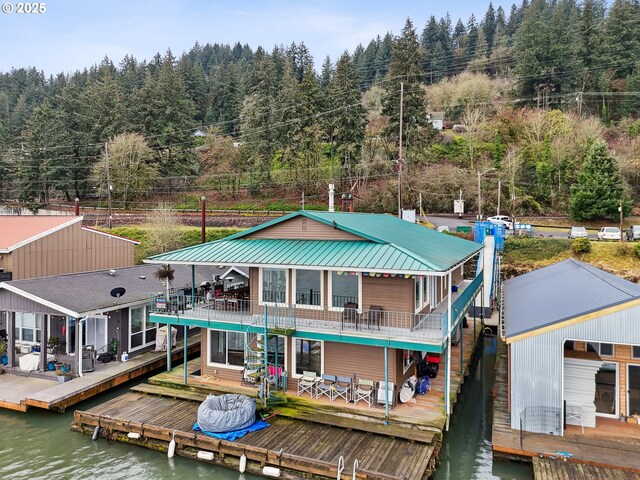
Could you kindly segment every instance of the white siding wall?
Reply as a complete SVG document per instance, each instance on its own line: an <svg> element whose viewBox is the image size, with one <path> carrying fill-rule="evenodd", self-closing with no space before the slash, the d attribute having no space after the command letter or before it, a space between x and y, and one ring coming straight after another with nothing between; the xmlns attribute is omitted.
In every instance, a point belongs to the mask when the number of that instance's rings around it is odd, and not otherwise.
<svg viewBox="0 0 640 480"><path fill-rule="evenodd" d="M526 407L545 407L562 411L563 393L563 375L564 339L611 343L640 345L640 307L633 307L611 314L520 340L511 344L510 350L511 428L520 429L520 417ZM560 434L562 430L562 417L553 421L554 425L545 425L538 429L533 428L531 431Z"/></svg>

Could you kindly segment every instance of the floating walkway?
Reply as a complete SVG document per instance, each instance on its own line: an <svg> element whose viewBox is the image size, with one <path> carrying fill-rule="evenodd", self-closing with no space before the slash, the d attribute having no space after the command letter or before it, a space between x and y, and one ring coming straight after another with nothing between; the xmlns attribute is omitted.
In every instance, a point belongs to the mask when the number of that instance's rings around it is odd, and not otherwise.
<svg viewBox="0 0 640 480"><path fill-rule="evenodd" d="M167 452L170 439L175 438L177 455L192 458L212 458L204 461L238 470L241 455L246 455L248 472L261 474L265 465L282 470L281 478L300 478L302 474L316 478L337 478L340 458L344 467L340 478L347 479L354 478L388 480L394 479L421 480L429 477L435 467L434 452L439 445L434 434L399 426L379 427L374 433L354 422L352 430L331 425L330 418L324 416L322 424L311 419L300 420L277 415L267 420L271 427L247 435L233 442L214 438L192 431L199 404L205 395L154 386L141 386L152 394L133 391L86 411L75 411L72 429L92 435L96 426L100 426L101 437ZM138 438L130 438L129 433L137 434Z"/></svg>
<svg viewBox="0 0 640 480"><path fill-rule="evenodd" d="M59 383L52 371L47 379L43 374L36 376L24 376L24 374L13 374L5 368L5 373L0 376L0 408L23 412L32 407L63 412L69 407L128 381L150 373L166 366L166 352L159 352L151 351L132 358L127 362L114 362L104 365L97 365L95 372L86 372L83 377L76 377L64 383ZM200 350L200 336L195 336L188 339L187 351L188 355L196 355ZM172 358L177 361L182 359L182 345L172 348Z"/></svg>
<svg viewBox="0 0 640 480"><path fill-rule="evenodd" d="M567 480L640 480L640 474L619 469L601 467L549 458L533 458L533 468L535 480L556 480L560 479Z"/></svg>

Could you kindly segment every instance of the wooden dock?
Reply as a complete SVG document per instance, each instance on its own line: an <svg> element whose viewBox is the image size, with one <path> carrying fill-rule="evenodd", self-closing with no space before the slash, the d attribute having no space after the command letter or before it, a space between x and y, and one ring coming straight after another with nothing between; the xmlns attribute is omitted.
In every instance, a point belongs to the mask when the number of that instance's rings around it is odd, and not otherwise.
<svg viewBox="0 0 640 480"><path fill-rule="evenodd" d="M320 478L337 478L339 458L343 458L345 468L341 475L344 480L353 478L353 466L357 459L356 478L387 480L395 479L420 480L429 477L434 467L433 455L437 444L432 433L419 434L398 426L389 426L387 431L366 432L364 428L349 429L331 425L326 416L323 423L310 419L300 420L276 415L268 420L270 427L247 435L233 442L213 438L192 430L202 394L154 386L141 387L155 391L151 394L133 391L89 410L75 412L73 429L90 434L99 426L103 437L166 452L171 438L175 435L177 454L192 458L201 450L214 453L212 463L238 469L240 455L247 456L247 471L260 474L264 465L282 469L282 478L300 478L302 473ZM126 435L130 432L139 433L140 439L131 439Z"/></svg>
<svg viewBox="0 0 640 480"><path fill-rule="evenodd" d="M127 362L113 362L105 365L101 365L93 372L86 372L83 377L78 377L64 383L58 383L56 377L51 373L50 378L24 376L7 373L0 375L0 408L24 412L29 408L33 407L62 412L69 407L128 381L150 373L166 366L166 352L157 352L151 351L132 358ZM200 335L188 338L187 355L196 355L200 349ZM176 361L182 361L182 344L174 348L172 358Z"/></svg>
<svg viewBox="0 0 640 480"><path fill-rule="evenodd" d="M557 459L537 457L533 459L533 468L535 480L556 480L560 479L565 480L640 480L640 474L619 469L601 467Z"/></svg>
<svg viewBox="0 0 640 480"><path fill-rule="evenodd" d="M635 474L640 473L640 426L627 425L617 420L598 419L599 426L609 421L626 430L626 436L600 433L607 428L601 428L599 433L596 429L585 428L585 434L576 426L568 426L564 436L549 435L526 432L521 436L520 431L511 429L507 398L507 356L505 343L499 341L496 363L496 376L494 394L492 440L494 457L532 462L541 456L546 457L555 456L557 452L567 452L572 455L567 463L580 463L583 467L588 466L604 468L616 468ZM619 478L603 476L601 477L557 476L552 478L569 479L578 478L595 478L607 480Z"/></svg>

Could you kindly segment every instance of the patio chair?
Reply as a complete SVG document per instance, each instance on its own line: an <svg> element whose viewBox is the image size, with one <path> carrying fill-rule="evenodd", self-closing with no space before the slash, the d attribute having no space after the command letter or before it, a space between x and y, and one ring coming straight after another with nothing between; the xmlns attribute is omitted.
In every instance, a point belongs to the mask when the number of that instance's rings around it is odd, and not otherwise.
<svg viewBox="0 0 640 480"><path fill-rule="evenodd" d="M335 400L339 397L344 398L347 404L351 399L352 393L352 380L350 377L336 376L336 382L333 387L333 395L331 401Z"/></svg>
<svg viewBox="0 0 640 480"><path fill-rule="evenodd" d="M303 392L308 392L313 399L314 395L314 389L316 385L316 372L307 371L303 371L303 375L298 381L298 386L297 395L300 396Z"/></svg>
<svg viewBox="0 0 640 480"><path fill-rule="evenodd" d="M323 395L326 395L331 401L333 398L333 389L335 385L336 381L336 376L334 375L323 374L321 378L316 385L316 393L315 397L318 398Z"/></svg>
<svg viewBox="0 0 640 480"><path fill-rule="evenodd" d="M382 307L377 305L371 305L368 310L366 318L367 322L367 328L371 328L369 327L374 323L377 327L380 331L380 320L382 316Z"/></svg>
<svg viewBox="0 0 640 480"><path fill-rule="evenodd" d="M357 309L359 304L352 302L345 302L342 314L341 321L341 325L343 328L345 324L354 324L357 331L358 325L358 313Z"/></svg>
<svg viewBox="0 0 640 480"><path fill-rule="evenodd" d="M354 404L357 404L360 400L364 400L370 408L372 406L374 399L374 382L371 380L360 379L354 393Z"/></svg>

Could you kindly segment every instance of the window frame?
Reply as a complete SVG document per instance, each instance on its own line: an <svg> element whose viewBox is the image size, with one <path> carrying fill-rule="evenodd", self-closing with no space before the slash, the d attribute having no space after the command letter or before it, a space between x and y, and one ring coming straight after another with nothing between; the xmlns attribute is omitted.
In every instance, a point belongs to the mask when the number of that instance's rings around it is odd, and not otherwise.
<svg viewBox="0 0 640 480"><path fill-rule="evenodd" d="M333 311L343 311L345 307L337 307L333 305L333 275L334 271L337 275L338 270L329 270L328 273L328 296L328 304L327 309ZM357 281L358 287L358 311L362 312L362 275L360 272L356 272Z"/></svg>
<svg viewBox="0 0 640 480"><path fill-rule="evenodd" d="M316 342L320 342L321 350L321 371L315 373L319 376L323 375L325 371L325 343L323 340L311 339L300 337L293 337L292 350L292 360L291 364L292 368L291 370L290 377L298 379L304 375L297 373L297 340L303 340Z"/></svg>
<svg viewBox="0 0 640 480"><path fill-rule="evenodd" d="M229 351L228 334L231 333L241 335L243 340L243 345L246 345L247 338L245 332L232 331L228 330L211 329L207 329L207 350L206 365L209 367L214 367L240 371L244 370L246 358L245 357L245 351L243 348L243 358L242 365L237 365L229 364ZM213 332L225 334L224 346L226 363L215 362L211 361L211 335Z"/></svg>
<svg viewBox="0 0 640 480"><path fill-rule="evenodd" d="M402 351L402 357L403 375L407 373L407 372L411 367L415 365L415 359L413 355L414 350L404 349ZM405 352L407 356L406 358L411 358L411 362L406 364L405 363Z"/></svg>
<svg viewBox="0 0 640 480"><path fill-rule="evenodd" d="M157 336L158 323L153 322L149 322L149 313L146 304L141 305L129 307L128 312L128 351L131 352L137 351L155 343L156 337L154 336L153 340L147 340L147 335L149 331L155 330ZM139 309L143 310L142 330L140 332L136 332L135 335L140 334L142 335L142 342L140 346L132 347L132 337L133 335L131 326L132 324L132 312ZM171 341L171 332L168 327L168 336L167 341Z"/></svg>
<svg viewBox="0 0 640 480"><path fill-rule="evenodd" d="M15 341L27 345L37 345L41 343L42 339L42 322L46 320L43 314L24 312L16 312L14 328ZM33 315L33 327L27 327L23 326L24 315ZM32 332L33 340L24 340L23 333L24 330L29 330ZM38 329L38 318L40 321L40 326ZM37 339L39 335L40 340Z"/></svg>
<svg viewBox="0 0 640 480"><path fill-rule="evenodd" d="M273 267L260 267L259 270L258 297L259 305L289 305L290 280L290 269L285 268ZM264 301L263 296L263 292L264 270L280 270L284 271L285 279L285 302L281 303Z"/></svg>
<svg viewBox="0 0 640 480"><path fill-rule="evenodd" d="M292 269L292 305L296 305L296 308L312 309L323 310L325 301L324 299L325 293L325 272L321 270L303 269ZM297 272L300 271L318 272L320 276L320 305L299 304L296 302L297 292Z"/></svg>

